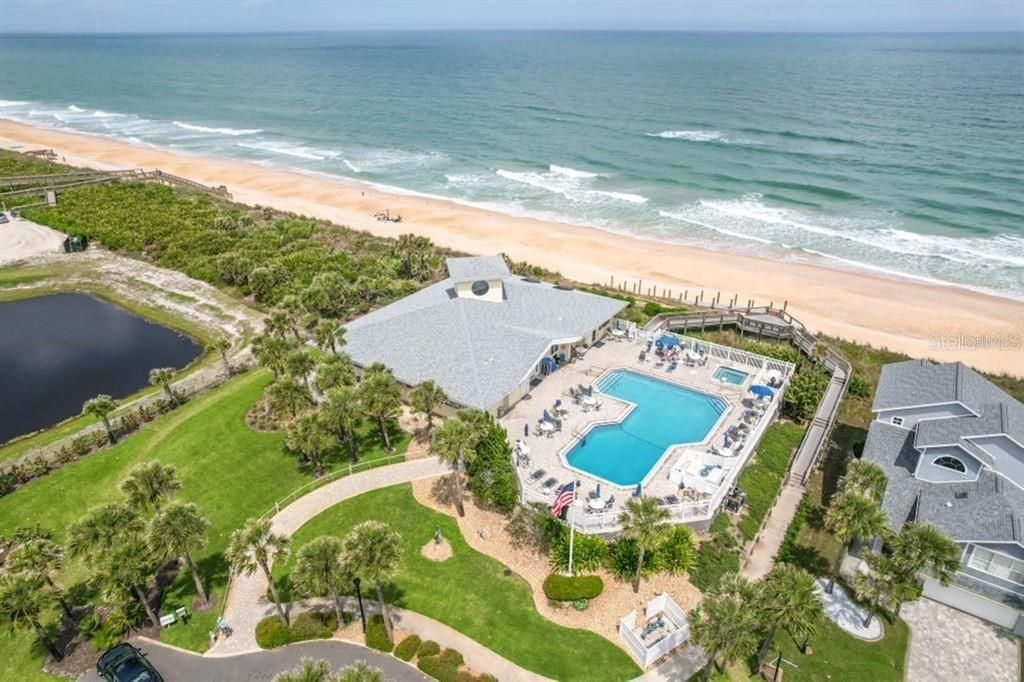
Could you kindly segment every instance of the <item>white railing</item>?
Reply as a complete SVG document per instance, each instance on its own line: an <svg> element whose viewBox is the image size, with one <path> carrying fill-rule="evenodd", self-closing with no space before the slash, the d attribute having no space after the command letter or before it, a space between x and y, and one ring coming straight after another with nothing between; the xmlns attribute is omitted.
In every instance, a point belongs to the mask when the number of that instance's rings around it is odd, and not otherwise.
<svg viewBox="0 0 1024 682"><path fill-rule="evenodd" d="M648 646L636 632L636 622L637 612L633 611L619 621L619 634L630 650L645 669L689 640L689 624L686 615L669 595L662 593L649 602L644 609L645 620L650 621L659 616L666 617L675 628L664 637Z"/></svg>

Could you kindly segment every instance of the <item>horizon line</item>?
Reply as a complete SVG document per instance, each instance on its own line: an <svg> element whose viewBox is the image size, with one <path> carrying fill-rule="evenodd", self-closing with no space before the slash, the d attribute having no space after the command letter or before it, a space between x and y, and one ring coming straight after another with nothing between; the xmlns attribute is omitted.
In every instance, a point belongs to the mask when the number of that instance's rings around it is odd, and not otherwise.
<svg viewBox="0 0 1024 682"><path fill-rule="evenodd" d="M596 28L352 28L344 29L231 30L182 31L0 31L0 37L70 37L93 36L122 37L143 36L205 36L228 35L234 36L369 33L546 33L695 34L792 35L1024 35L1024 29L982 30L836 30L822 29L810 30L696 29L635 28L627 29Z"/></svg>

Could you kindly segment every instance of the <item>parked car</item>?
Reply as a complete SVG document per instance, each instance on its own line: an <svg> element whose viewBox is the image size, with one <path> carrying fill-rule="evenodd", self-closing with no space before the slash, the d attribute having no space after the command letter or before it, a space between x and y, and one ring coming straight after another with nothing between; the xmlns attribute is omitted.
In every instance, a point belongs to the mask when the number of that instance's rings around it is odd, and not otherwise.
<svg viewBox="0 0 1024 682"><path fill-rule="evenodd" d="M103 680L110 682L164 682L164 678L155 670L141 650L128 643L120 643L106 651L97 662L97 671Z"/></svg>
<svg viewBox="0 0 1024 682"><path fill-rule="evenodd" d="M1 212L0 213L0 224L4 224L9 222L8 218L5 213Z"/></svg>

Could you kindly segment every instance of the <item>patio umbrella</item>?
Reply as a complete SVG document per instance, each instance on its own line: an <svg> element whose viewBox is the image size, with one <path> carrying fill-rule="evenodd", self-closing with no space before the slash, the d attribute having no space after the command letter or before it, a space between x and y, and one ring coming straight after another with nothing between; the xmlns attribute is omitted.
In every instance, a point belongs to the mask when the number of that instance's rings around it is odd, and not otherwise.
<svg viewBox="0 0 1024 682"><path fill-rule="evenodd" d="M546 421L550 421L551 419L548 411L545 409L543 413L543 420Z"/></svg>
<svg viewBox="0 0 1024 682"><path fill-rule="evenodd" d="M587 395L592 397L593 389L592 385L588 385L587 390Z"/></svg>
<svg viewBox="0 0 1024 682"><path fill-rule="evenodd" d="M749 390L753 393L759 397L772 397L776 394L772 389L766 386L762 385L752 385Z"/></svg>
<svg viewBox="0 0 1024 682"><path fill-rule="evenodd" d="M559 399L556 399L554 403L554 408L556 409L560 407L562 403L563 402Z"/></svg>
<svg viewBox="0 0 1024 682"><path fill-rule="evenodd" d="M601 497L601 484L597 482L595 495L596 499Z"/></svg>
<svg viewBox="0 0 1024 682"><path fill-rule="evenodd" d="M659 347L666 348L670 348L677 347L681 344L676 336L666 334L660 337L656 343Z"/></svg>
<svg viewBox="0 0 1024 682"><path fill-rule="evenodd" d="M528 422L524 424L524 437L528 437L529 435L529 424Z"/></svg>
<svg viewBox="0 0 1024 682"><path fill-rule="evenodd" d="M642 496L642 484L638 483L634 492L633 495L638 498Z"/></svg>

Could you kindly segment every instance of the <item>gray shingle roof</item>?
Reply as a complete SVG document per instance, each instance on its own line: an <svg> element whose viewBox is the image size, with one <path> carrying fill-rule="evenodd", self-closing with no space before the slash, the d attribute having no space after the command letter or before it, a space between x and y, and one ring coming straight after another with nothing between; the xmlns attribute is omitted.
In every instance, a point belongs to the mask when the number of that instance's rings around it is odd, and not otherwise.
<svg viewBox="0 0 1024 682"><path fill-rule="evenodd" d="M626 304L617 300L578 291L555 288L549 284L532 282L510 275L501 257L474 259L449 259L459 277L491 277L500 262L505 300L494 302L455 297L453 276L347 324L346 351L358 365L366 366L378 361L390 367L401 382L414 386L429 378L437 382L452 400L469 407L486 410L510 392L525 378L553 342L580 338L616 315Z"/></svg>
<svg viewBox="0 0 1024 682"><path fill-rule="evenodd" d="M913 445L914 432L875 420L871 425L862 457L881 466L888 479L882 505L892 529L897 530L905 523L913 520L934 525L956 541L1007 541L1024 543L1021 525L1024 514L1024 492L987 468L981 470L978 480L973 482L936 484L914 478L913 474L919 454Z"/></svg>
<svg viewBox="0 0 1024 682"><path fill-rule="evenodd" d="M448 258L446 264L450 278L454 282L461 282L492 279L499 279L507 277L511 274L503 257L499 256L487 256L485 257L470 257Z"/></svg>

